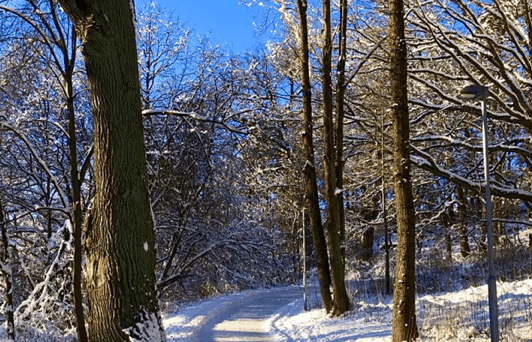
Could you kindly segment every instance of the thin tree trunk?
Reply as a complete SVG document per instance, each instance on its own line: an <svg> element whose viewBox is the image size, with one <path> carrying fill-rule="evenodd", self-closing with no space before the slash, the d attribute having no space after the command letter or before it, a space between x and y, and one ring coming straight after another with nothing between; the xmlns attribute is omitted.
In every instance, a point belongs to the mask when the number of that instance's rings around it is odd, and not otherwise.
<svg viewBox="0 0 532 342"><path fill-rule="evenodd" d="M147 188L147 174L141 113L140 87L138 73L133 7L133 2L126 0L99 1L95 0L60 0L63 8L73 21L82 43L82 50L85 60L93 113L94 131L94 161L96 184L96 194L85 222L86 236L86 290L89 304L87 317L90 341L130 341L129 335L137 341L156 342L165 340L160 320L155 284L155 237Z"/></svg>
<svg viewBox="0 0 532 342"><path fill-rule="evenodd" d="M343 174L344 165L343 156L343 140L344 136L343 132L344 126L344 103L346 86L345 71L347 43L347 20L348 4L347 0L341 0L340 5L340 21L339 44L339 58L337 66L337 79L336 102L336 125L335 129L336 157L336 178L337 188L342 190L338 194L340 229L341 250L344 267L345 270L345 260L346 256L345 249L345 214L344 205Z"/></svg>
<svg viewBox="0 0 532 342"><path fill-rule="evenodd" d="M388 226L387 216L386 199L386 190L385 185L383 182L382 190L383 224L384 226L385 244L385 293L388 297L391 293L391 289L390 264L390 246ZM383 180L384 182L384 177Z"/></svg>
<svg viewBox="0 0 532 342"><path fill-rule="evenodd" d="M338 316L349 310L349 298L345 287L344 264L341 248L341 230L340 207L339 199L341 194L341 189L337 189L335 154L335 143L333 117L332 75L331 66L332 44L331 19L330 0L322 0L324 43L322 49L322 70L323 112L323 135L325 150L324 162L325 176L325 196L327 203L327 214L326 229L328 238L333 292L334 293L332 314Z"/></svg>
<svg viewBox="0 0 532 342"><path fill-rule="evenodd" d="M9 253L9 241L7 233L6 218L3 209L2 203L0 198L0 229L2 249L0 251L0 270L4 276L5 280L6 300L6 309L7 337L15 342L15 340L14 306L13 297L13 280L11 260Z"/></svg>
<svg viewBox="0 0 532 342"><path fill-rule="evenodd" d="M327 246L320 212L315 163L313 140L313 131L310 78L308 40L307 15L307 0L298 0L297 3L300 22L300 34L301 44L300 48L301 68L301 84L303 96L302 121L303 129L303 152L305 160L305 165L304 169L306 188L306 202L309 215L313 241L316 251L318 274L321 295L324 307L328 313L332 308L332 298L330 290L331 280L327 250Z"/></svg>
<svg viewBox="0 0 532 342"><path fill-rule="evenodd" d="M464 192L463 188L460 186L456 186L456 195L458 203L459 227L459 239L460 249L462 257L467 257L470 253L470 248L468 240L466 222L466 208Z"/></svg>
<svg viewBox="0 0 532 342"><path fill-rule="evenodd" d="M381 167L382 181L381 195L383 220L385 240L385 294L389 296L391 293L390 282L390 246L388 226L387 215L387 209L386 190L385 167L384 130L384 112L382 116L381 127L382 138L381 147L381 159L382 163Z"/></svg>
<svg viewBox="0 0 532 342"><path fill-rule="evenodd" d="M390 67L391 91L391 113L393 121L394 153L394 160L393 165L398 239L397 243L396 266L393 309L392 336L392 342L414 341L418 335L415 311L415 212L413 203L412 186L410 172L410 152L409 137L410 133L407 95L407 56L405 34L403 0L389 0L389 32L391 63Z"/></svg>
<svg viewBox="0 0 532 342"><path fill-rule="evenodd" d="M82 280L82 218L81 195L81 180L79 176L77 150L76 128L74 102L73 86L72 82L74 67L74 58L66 63L67 68L65 77L66 83L66 97L68 117L68 122L70 162L70 175L72 186L72 199L71 218L73 225L74 251L73 270L73 291L77 334L79 342L88 342L88 337L85 325L85 321L83 305Z"/></svg>

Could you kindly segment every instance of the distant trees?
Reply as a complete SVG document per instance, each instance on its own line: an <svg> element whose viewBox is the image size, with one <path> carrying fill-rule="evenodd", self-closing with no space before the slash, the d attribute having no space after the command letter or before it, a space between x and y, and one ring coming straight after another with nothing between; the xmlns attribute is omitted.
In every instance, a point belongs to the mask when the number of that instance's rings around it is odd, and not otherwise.
<svg viewBox="0 0 532 342"><path fill-rule="evenodd" d="M70 243L71 232L74 238L74 263L61 263L62 267L55 265L57 274L73 268L73 283L68 273L52 281L63 281L62 287L73 285L80 340L85 340L81 286L81 214L91 186L82 187L88 171L91 152L87 136L89 120L83 116L86 109L84 93L79 89L84 76L77 73L76 51L77 47L75 33L57 4L29 2L15 9L1 5L4 15L3 41L10 43L11 48L3 49L3 78L0 82L4 103L0 123L5 139L12 135L11 146L2 146L5 158L2 168L10 177L1 180L10 189L3 191L11 235L15 242L20 238L42 244L30 237L41 229L45 229L44 240L52 243L57 224L68 218L72 232L65 230L65 242ZM35 284L43 275L32 276L26 272L33 291L16 312L24 317L31 317L32 312L24 308L31 306L49 305L40 293L46 293L51 283ZM30 224L26 216L38 218L42 215L43 224ZM63 245L59 249L59 257L69 261ZM23 264L27 251L22 249L18 258ZM25 232L18 231L17 222L28 226ZM45 262L38 269L50 267L45 258L36 262ZM42 190L47 194L41 197L36 195ZM17 185L28 184L25 191ZM17 301L23 294L19 292L15 297ZM55 253L57 248L51 248L49 253ZM25 244L18 244L20 248L26 248ZM30 251L36 247L30 243ZM65 310L58 310L60 316Z"/></svg>
<svg viewBox="0 0 532 342"><path fill-rule="evenodd" d="M292 176L286 171L292 161L286 126L290 121L282 117L277 107L278 99L275 95L279 82L267 58L259 52L242 56L231 56L223 47L211 45L208 39L193 40L173 19L167 16L154 4L139 12L139 23L149 22L148 27L138 26L139 60L149 178L158 247L158 287L164 298L179 296L190 298L244 288L262 283L275 284L294 278L293 258L297 256L297 251L290 247L296 242L297 232L293 233L293 206L289 201L293 187L283 180Z"/></svg>
<svg viewBox="0 0 532 342"><path fill-rule="evenodd" d="M151 2L140 7L137 11L137 36L140 84L143 109L160 108L172 108L172 102L185 92L185 86L190 76L194 62L193 51L194 47L191 37L191 31L183 27L178 18L174 18L155 2Z"/></svg>
<svg viewBox="0 0 532 342"><path fill-rule="evenodd" d="M412 163L436 176L445 189L445 197L435 202L439 206L447 201L459 214L459 231L462 255L468 255L471 251L468 240L471 236L464 227L467 223L471 226L475 220L483 220L479 196L482 192L482 174L477 170L480 162L478 151L481 151L480 110L479 106L462 103L456 95L460 88L472 82L488 86L492 95L488 102L488 109L491 125L489 135L491 176L495 181L492 193L513 209L505 213L494 211L495 218L500 214L508 221L501 226L512 227L511 222L519 221L524 208L530 207L530 191L529 174L525 165L529 164L530 146L524 137L530 135L530 104L525 100L529 85L523 81L531 75L530 62L530 52L526 48L530 28L529 5L525 2L470 3L458 0L453 0L438 4L424 4L415 1L407 3L413 13L406 18L413 31L408 35L416 47L410 57L411 100L414 126ZM484 225L477 227L481 233ZM503 228L499 234L506 234Z"/></svg>

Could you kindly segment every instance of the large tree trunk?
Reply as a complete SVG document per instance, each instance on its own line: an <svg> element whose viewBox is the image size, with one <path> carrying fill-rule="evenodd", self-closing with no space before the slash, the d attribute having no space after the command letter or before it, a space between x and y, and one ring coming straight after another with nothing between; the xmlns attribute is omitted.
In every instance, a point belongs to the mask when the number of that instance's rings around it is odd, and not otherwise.
<svg viewBox="0 0 532 342"><path fill-rule="evenodd" d="M305 161L305 165L304 169L306 189L306 202L309 213L313 240L316 251L318 274L321 295L324 307L330 313L332 306L332 299L330 289L331 281L326 241L321 218L316 175L313 139L312 107L311 102L311 87L309 69L308 35L307 22L307 0L298 0L297 3L300 22L300 34L301 44L300 48L301 68L301 84L303 95L302 122L303 128L303 150Z"/></svg>
<svg viewBox="0 0 532 342"><path fill-rule="evenodd" d="M165 340L160 320L155 285L155 239L149 199L147 189L147 174L141 116L141 104L137 60L133 7L133 2L126 0L60 0L61 4L74 23L78 35L81 39L91 96L94 127L94 161L96 184L96 194L85 222L86 233L86 290L89 304L88 313L89 341L129 341L129 335L137 340L154 342Z"/></svg>
<svg viewBox="0 0 532 342"><path fill-rule="evenodd" d="M323 107L323 135L325 150L324 162L325 174L325 196L327 203L327 216L326 227L329 245L329 253L331 265L331 271L333 291L333 305L332 314L338 316L349 310L349 298L346 291L344 275L345 270L341 247L341 235L342 228L340 208L340 201L341 189L337 189L336 156L333 117L333 106L331 61L332 49L331 15L330 0L322 0L323 20L323 26L322 69Z"/></svg>
<svg viewBox="0 0 532 342"><path fill-rule="evenodd" d="M396 268L394 290L392 333L392 342L413 341L418 335L415 311L415 214L413 202L412 187L410 172L409 118L407 98L407 55L404 28L404 12L402 0L389 0L389 34L391 62L390 68L391 88L391 111L393 122L394 152L393 170L394 174L395 202L397 214L397 233L398 237L396 259Z"/></svg>

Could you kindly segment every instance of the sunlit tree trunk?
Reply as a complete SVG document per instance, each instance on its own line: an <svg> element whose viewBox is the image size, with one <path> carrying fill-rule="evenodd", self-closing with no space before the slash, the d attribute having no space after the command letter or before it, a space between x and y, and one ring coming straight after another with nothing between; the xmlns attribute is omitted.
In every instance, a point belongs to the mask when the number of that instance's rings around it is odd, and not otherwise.
<svg viewBox="0 0 532 342"><path fill-rule="evenodd" d="M393 309L392 342L414 341L418 335L415 310L415 218L410 171L410 147L409 142L410 136L409 117L407 97L407 56L405 36L403 0L389 0L389 32L388 36L390 44L389 48L391 59L390 63L391 95L391 113L393 121L393 136L394 140L393 153L394 158L393 165L397 227L397 246Z"/></svg>
<svg viewBox="0 0 532 342"><path fill-rule="evenodd" d="M90 341L130 341L128 334L137 341L165 341L160 319L155 286L155 239L149 199L147 189L147 175L141 114L140 88L138 75L133 6L132 2L125 0L60 0L62 6L74 22L78 36L82 42L82 52L85 60L93 113L94 131L94 163L96 183L96 194L85 222L86 246L86 289L88 300L88 329Z"/></svg>
<svg viewBox="0 0 532 342"><path fill-rule="evenodd" d="M331 65L332 46L331 15L330 0L322 0L323 18L323 26L322 69L323 113L323 135L325 150L324 162L325 174L325 196L327 203L326 211L327 215L326 228L329 245L329 252L331 267L331 273L333 292L333 307L332 311L333 315L340 315L349 310L349 298L346 291L344 275L345 271L341 248L341 226L340 207L341 189L337 189L336 157L333 116L332 74Z"/></svg>
<svg viewBox="0 0 532 342"><path fill-rule="evenodd" d="M309 69L308 33L307 22L307 4L306 0L298 0L297 3L300 22L300 36L301 44L300 48L301 68L301 84L303 96L302 121L303 129L303 150L305 161L304 172L305 176L307 208L309 212L310 221L313 240L316 251L318 274L321 295L324 307L330 313L332 306L332 299L330 290L331 280L328 257L327 248L320 211L316 174L313 141L312 107L311 100L311 87Z"/></svg>

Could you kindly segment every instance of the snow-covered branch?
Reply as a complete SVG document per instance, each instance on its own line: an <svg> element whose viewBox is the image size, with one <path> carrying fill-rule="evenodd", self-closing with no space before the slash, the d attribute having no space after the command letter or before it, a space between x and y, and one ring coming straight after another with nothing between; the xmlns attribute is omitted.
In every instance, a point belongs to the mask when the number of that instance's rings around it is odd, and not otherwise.
<svg viewBox="0 0 532 342"><path fill-rule="evenodd" d="M197 113L193 112L187 112L174 110L160 109L151 109L147 110L143 110L142 115L147 117L150 116L161 115L163 116L168 115L186 118L190 118L194 120L210 123L222 126L227 130L233 133L246 135L249 134L249 131L240 129L227 124L227 120L221 121L209 118ZM238 113L231 115L235 116L249 112L249 110L245 110Z"/></svg>
<svg viewBox="0 0 532 342"><path fill-rule="evenodd" d="M425 170L437 176L469 189L474 190L485 191L485 184L472 181L449 170L439 165L429 154L424 152L418 148L411 146L414 153L411 157L412 163L420 168ZM493 185L491 187L491 191L493 195L508 198L519 199L523 201L532 202L532 192L522 190L515 188L509 188Z"/></svg>

